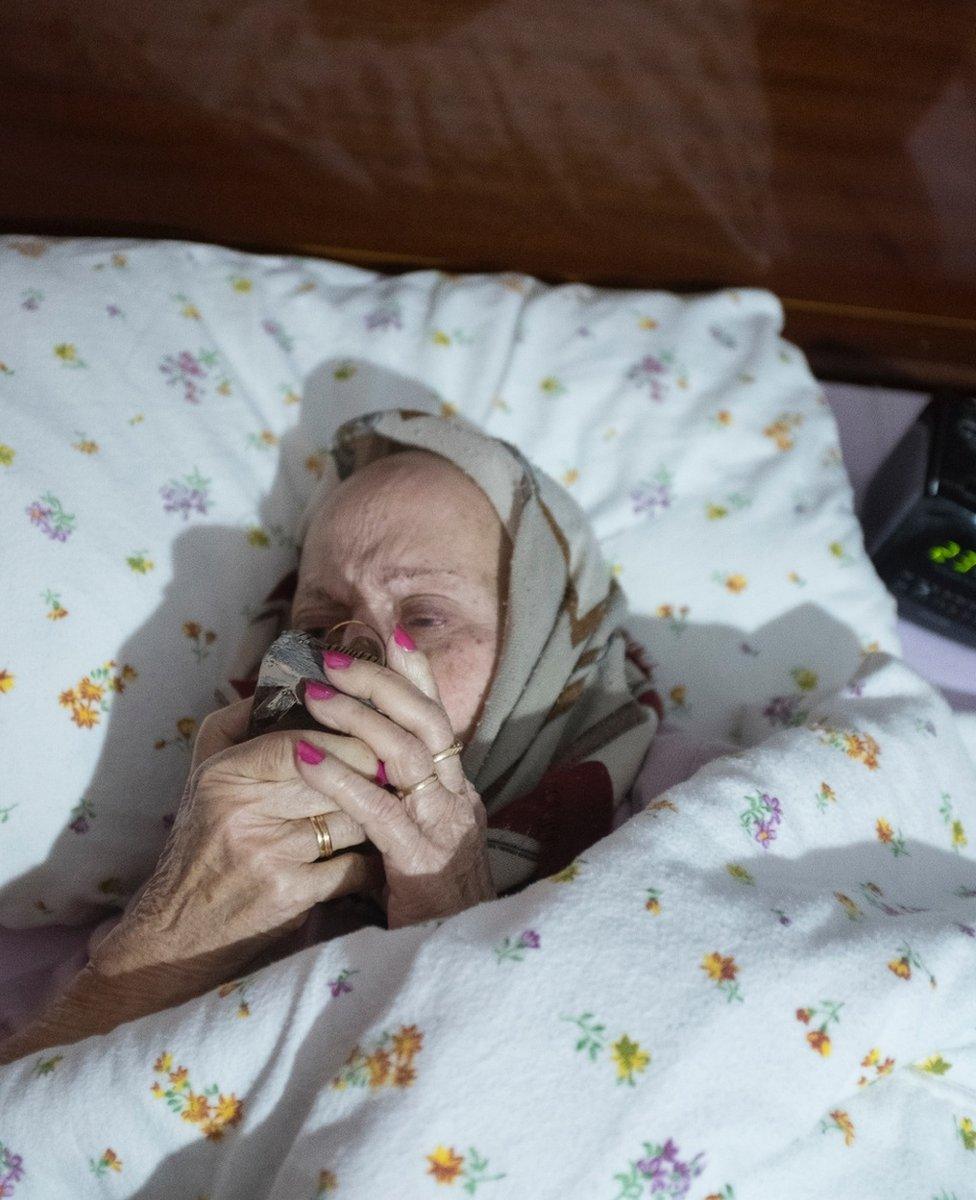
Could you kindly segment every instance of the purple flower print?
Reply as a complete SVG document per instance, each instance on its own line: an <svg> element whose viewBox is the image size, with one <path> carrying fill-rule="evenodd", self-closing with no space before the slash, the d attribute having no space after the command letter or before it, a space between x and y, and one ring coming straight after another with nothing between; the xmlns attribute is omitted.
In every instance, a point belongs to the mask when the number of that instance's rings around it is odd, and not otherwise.
<svg viewBox="0 0 976 1200"><path fill-rule="evenodd" d="M106 313L111 317L122 316L122 310L116 304L110 304L106 306Z"/></svg>
<svg viewBox="0 0 976 1200"><path fill-rule="evenodd" d="M352 985L348 981L351 976L358 973L358 969L353 969L343 968L336 979L328 981L328 985L332 996L336 998L342 995L353 991Z"/></svg>
<svg viewBox="0 0 976 1200"><path fill-rule="evenodd" d="M778 827L782 820L782 808L778 798L768 793L754 793L745 797L748 807L740 815L740 822L745 832L750 835L766 850L775 839Z"/></svg>
<svg viewBox="0 0 976 1200"><path fill-rule="evenodd" d="M629 1173L618 1174L615 1178L623 1185L620 1197L636 1195L641 1182L647 1182L649 1196L662 1196L679 1200L687 1195L693 1179L704 1171L704 1154L700 1153L688 1162L681 1160L678 1147L670 1137L662 1146L644 1142L645 1155L634 1163Z"/></svg>
<svg viewBox="0 0 976 1200"><path fill-rule="evenodd" d="M199 403L204 390L201 382L208 377L208 369L216 363L217 357L216 352L201 350L198 356L185 349L177 355L165 355L159 368L162 373L168 376L168 385L183 385L185 401L192 403Z"/></svg>
<svg viewBox="0 0 976 1200"><path fill-rule="evenodd" d="M539 949L541 945L540 935L535 931L531 929L522 932L517 939L506 937L500 945L494 948L498 963L506 960L522 962L525 951Z"/></svg>
<svg viewBox="0 0 976 1200"><path fill-rule="evenodd" d="M271 336L280 349L287 353L293 348L294 342L292 338L287 335L281 325L276 321L266 317L262 322L262 329L270 336Z"/></svg>
<svg viewBox="0 0 976 1200"><path fill-rule="evenodd" d="M671 486L673 476L663 465L650 480L642 480L637 488L633 489L630 494L634 515L647 511L657 517L664 510L670 508L672 499Z"/></svg>
<svg viewBox="0 0 976 1200"><path fill-rule="evenodd" d="M401 305L394 299L387 299L381 301L373 310L364 317L365 328L369 331L377 329L384 330L391 328L402 329Z"/></svg>
<svg viewBox="0 0 976 1200"><path fill-rule="evenodd" d="M14 1193L13 1185L21 1180L24 1175L22 1155L11 1154L5 1145L0 1141L0 1197L11 1197Z"/></svg>
<svg viewBox="0 0 976 1200"><path fill-rule="evenodd" d="M69 815L72 819L68 827L75 832L81 834L86 833L90 827L90 819L95 818L95 810L90 800L83 797L72 809Z"/></svg>
<svg viewBox="0 0 976 1200"><path fill-rule="evenodd" d="M664 400L667 394L667 387L662 378L668 368L666 364L670 356L666 355L661 357L653 355L646 355L636 362L626 373L626 378L639 385L647 386L650 399L656 402L660 402Z"/></svg>
<svg viewBox="0 0 976 1200"><path fill-rule="evenodd" d="M65 542L72 531L75 519L74 515L65 513L60 501L50 493L45 493L39 501L35 501L24 509L33 524L37 525L48 536L53 540Z"/></svg>
<svg viewBox="0 0 976 1200"><path fill-rule="evenodd" d="M971 938L976 938L976 929L969 925L957 921L957 926L962 933Z"/></svg>
<svg viewBox="0 0 976 1200"><path fill-rule="evenodd" d="M164 502L164 511L181 513L184 520L188 519L191 512L196 511L206 515L209 503L208 490L209 480L203 478L195 468L193 474L184 476L182 482L173 480L159 490Z"/></svg>
<svg viewBox="0 0 976 1200"><path fill-rule="evenodd" d="M803 697L797 696L778 696L772 698L763 710L763 714L772 725L778 725L784 727L794 727L802 724L808 714L807 710L801 710L799 706Z"/></svg>

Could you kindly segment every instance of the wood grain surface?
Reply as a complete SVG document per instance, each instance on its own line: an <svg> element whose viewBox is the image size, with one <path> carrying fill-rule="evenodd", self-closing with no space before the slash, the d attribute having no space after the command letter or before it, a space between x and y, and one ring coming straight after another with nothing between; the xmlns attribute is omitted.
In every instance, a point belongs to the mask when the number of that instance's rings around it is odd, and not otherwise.
<svg viewBox="0 0 976 1200"><path fill-rule="evenodd" d="M524 271L546 280L695 291L727 286L769 288L784 300L785 336L803 347L818 375L898 386L976 389L976 7L968 0L558 0L338 0L254 0L240 4L193 0L8 0L0 9L0 227L4 232L175 237L272 252L325 255L385 270Z"/></svg>

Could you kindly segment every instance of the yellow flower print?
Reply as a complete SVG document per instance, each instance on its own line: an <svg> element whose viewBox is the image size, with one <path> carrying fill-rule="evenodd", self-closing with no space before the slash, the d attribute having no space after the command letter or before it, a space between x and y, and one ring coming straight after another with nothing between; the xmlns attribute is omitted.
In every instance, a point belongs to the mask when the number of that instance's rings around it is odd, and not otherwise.
<svg viewBox="0 0 976 1200"><path fill-rule="evenodd" d="M903 956L897 959L889 961L888 967L895 975L906 980L911 979L911 967L908 958Z"/></svg>
<svg viewBox="0 0 976 1200"><path fill-rule="evenodd" d="M423 1034L415 1025L405 1027L401 1027L399 1031L392 1036L392 1043L395 1055L410 1062L422 1048Z"/></svg>
<svg viewBox="0 0 976 1200"><path fill-rule="evenodd" d="M181 1067L174 1071L169 1073L170 1082L175 1089L184 1089L188 1088L188 1071L186 1067Z"/></svg>
<svg viewBox="0 0 976 1200"><path fill-rule="evenodd" d="M551 882L562 883L569 883L576 879L580 872L580 864L581 860L575 860L548 878Z"/></svg>
<svg viewBox="0 0 976 1200"><path fill-rule="evenodd" d="M78 695L84 700L97 701L102 700L104 693L104 688L98 685L93 684L89 677L85 675L77 686Z"/></svg>
<svg viewBox="0 0 976 1200"><path fill-rule="evenodd" d="M656 888L647 888L647 898L645 902L645 909L657 917L661 912L661 905L660 901L661 891Z"/></svg>
<svg viewBox="0 0 976 1200"><path fill-rule="evenodd" d="M717 952L711 952L702 959L700 966L720 990L724 992L728 1001L739 1000L743 999L736 981L739 968L733 956L724 956Z"/></svg>
<svg viewBox="0 0 976 1200"><path fill-rule="evenodd" d="M161 1085L158 1081L154 1081L150 1088L151 1093L158 1098L164 1097L165 1093Z"/></svg>
<svg viewBox="0 0 976 1200"><path fill-rule="evenodd" d="M845 1110L836 1109L831 1111L821 1123L821 1131L826 1132L832 1128L841 1132L843 1136L845 1145L850 1146L855 1142L855 1125Z"/></svg>
<svg viewBox="0 0 976 1200"><path fill-rule="evenodd" d="M10 693L15 685L16 677L5 669L0 669L0 693Z"/></svg>
<svg viewBox="0 0 976 1200"><path fill-rule="evenodd" d="M103 1153L99 1160L89 1159L89 1166L91 1170L97 1177L102 1178L110 1170L121 1172L123 1164L121 1160L114 1150L107 1148Z"/></svg>
<svg viewBox="0 0 976 1200"><path fill-rule="evenodd" d="M146 552L144 551L127 557L126 561L130 568L137 573L146 574L155 568L155 563L150 559L146 557Z"/></svg>
<svg viewBox="0 0 976 1200"><path fill-rule="evenodd" d="M558 396L563 394L566 390L565 386L556 376L548 376L541 380L539 386L541 391L550 396Z"/></svg>
<svg viewBox="0 0 976 1200"><path fill-rule="evenodd" d="M458 412L457 406L452 403L446 401L442 401L440 407L440 416L448 419L454 417Z"/></svg>
<svg viewBox="0 0 976 1200"><path fill-rule="evenodd" d="M220 1094L216 1106L216 1121L221 1124L237 1124L242 1117L242 1102L233 1095L227 1096Z"/></svg>
<svg viewBox="0 0 976 1200"><path fill-rule="evenodd" d="M797 686L802 691L810 691L816 689L818 682L818 674L809 668L796 667L791 670L790 674Z"/></svg>
<svg viewBox="0 0 976 1200"><path fill-rule="evenodd" d="M54 346L54 354L64 362L75 362L77 355L76 347L73 344L63 343Z"/></svg>
<svg viewBox="0 0 976 1200"><path fill-rule="evenodd" d="M669 697L676 708L684 708L686 701L686 685L678 685L669 690Z"/></svg>
<svg viewBox="0 0 976 1200"><path fill-rule="evenodd" d="M11 466L16 453L13 448L6 444L0 442L0 466Z"/></svg>
<svg viewBox="0 0 976 1200"><path fill-rule="evenodd" d="M422 1047L423 1033L415 1026L401 1026L395 1033L384 1032L367 1055L359 1045L354 1046L341 1070L329 1083L332 1088L341 1090L349 1086L377 1088L387 1086L403 1088L412 1085L416 1078L416 1072L413 1068L413 1060Z"/></svg>
<svg viewBox="0 0 976 1200"><path fill-rule="evenodd" d="M642 330L649 331L656 329L659 325L659 322L654 318L647 316L642 316L638 322L638 328Z"/></svg>
<svg viewBox="0 0 976 1200"><path fill-rule="evenodd" d="M738 593L744 590L747 586L747 578L741 574L732 574L726 578L725 583L726 588L734 593Z"/></svg>
<svg viewBox="0 0 976 1200"><path fill-rule="evenodd" d="M746 868L737 863L727 863L726 868L729 875L738 882L748 885L754 885L754 878Z"/></svg>
<svg viewBox="0 0 976 1200"><path fill-rule="evenodd" d="M706 518L710 520L715 520L720 519L728 515L728 509L721 505L710 503L706 505Z"/></svg>
<svg viewBox="0 0 976 1200"><path fill-rule="evenodd" d="M716 423L721 426L727 426L731 425L733 418L731 412L723 409L718 411L715 416Z"/></svg>
<svg viewBox="0 0 976 1200"><path fill-rule="evenodd" d="M579 479L579 471L575 468L569 468L561 475L561 482L566 486L571 486Z"/></svg>
<svg viewBox="0 0 976 1200"><path fill-rule="evenodd" d="M74 706L71 720L80 728L92 728L100 723L100 715L98 711L88 705L78 704Z"/></svg>
<svg viewBox="0 0 976 1200"><path fill-rule="evenodd" d="M834 896L843 907L848 918L854 920L861 918L863 914L859 907L846 895L835 891Z"/></svg>
<svg viewBox="0 0 976 1200"><path fill-rule="evenodd" d="M266 547L270 545L270 539L267 534L259 527L250 527L247 532L247 540L251 545L261 547Z"/></svg>
<svg viewBox="0 0 976 1200"><path fill-rule="evenodd" d="M880 1051L876 1048L872 1048L861 1062L861 1066L867 1069L868 1075L861 1076L857 1082L859 1087L863 1087L875 1082L880 1078L891 1073L896 1061L888 1056L882 1061ZM870 1078L870 1071L873 1067L875 1074L874 1079Z"/></svg>
<svg viewBox="0 0 976 1200"><path fill-rule="evenodd" d="M185 717L177 720L176 725L181 737L188 738L192 737L196 729L197 722L195 718L191 717Z"/></svg>
<svg viewBox="0 0 976 1200"><path fill-rule="evenodd" d="M451 337L442 330L439 329L434 331L431 338L432 342L436 345L447 346L451 344Z"/></svg>
<svg viewBox="0 0 976 1200"><path fill-rule="evenodd" d="M631 1041L627 1035L623 1035L611 1045L611 1055L617 1067L618 1083L625 1081L633 1087L635 1082L634 1075L645 1070L650 1061L650 1055L641 1049L638 1043Z"/></svg>
<svg viewBox="0 0 976 1200"><path fill-rule="evenodd" d="M72 447L85 454L90 455L97 453L100 448L97 442L87 438L82 435L78 435L80 439L78 442L72 444Z"/></svg>
<svg viewBox="0 0 976 1200"><path fill-rule="evenodd" d="M246 294L251 292L253 288L252 280L244 276L235 275L230 277L231 285L234 291L242 294Z"/></svg>
<svg viewBox="0 0 976 1200"><path fill-rule="evenodd" d="M964 1148L968 1151L972 1151L976 1150L976 1129L971 1118L965 1117L957 1121L957 1129Z"/></svg>
<svg viewBox="0 0 976 1200"><path fill-rule="evenodd" d="M952 1064L945 1060L941 1054L935 1054L913 1065L916 1069L937 1075L945 1075L951 1068Z"/></svg>
<svg viewBox="0 0 976 1200"><path fill-rule="evenodd" d="M368 1073L368 1085L372 1090L383 1086L389 1076L391 1063L389 1054L381 1049L377 1049L365 1059L365 1066Z"/></svg>
<svg viewBox="0 0 976 1200"><path fill-rule="evenodd" d="M320 1197L326 1193L336 1191L338 1187L338 1179L334 1172L327 1170L320 1170L318 1179L317 1190L317 1197Z"/></svg>
<svg viewBox="0 0 976 1200"><path fill-rule="evenodd" d="M159 1072L168 1072L172 1065L173 1060L171 1052L165 1052L154 1062L154 1071Z"/></svg>
<svg viewBox="0 0 976 1200"><path fill-rule="evenodd" d="M427 1158L429 1164L428 1173L434 1177L439 1184L453 1184L460 1173L464 1162L463 1156L455 1154L454 1150L440 1144Z"/></svg>

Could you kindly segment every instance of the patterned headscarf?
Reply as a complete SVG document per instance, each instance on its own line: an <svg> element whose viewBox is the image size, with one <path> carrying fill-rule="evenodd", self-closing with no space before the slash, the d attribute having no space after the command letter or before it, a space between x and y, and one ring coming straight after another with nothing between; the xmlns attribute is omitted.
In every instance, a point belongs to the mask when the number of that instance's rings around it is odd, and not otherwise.
<svg viewBox="0 0 976 1200"><path fill-rule="evenodd" d="M457 465L481 488L494 507L511 541L508 593L497 666L476 727L460 758L463 770L481 797L489 815L489 850L496 887L500 890L532 876L540 856L539 842L516 820L502 819L554 769L590 764L590 774L576 777L604 782L614 810L626 801L657 727L656 698L648 699L649 676L637 646L620 623L627 613L623 591L608 569L586 515L570 495L511 444L491 436L460 416L443 417L416 410L388 409L355 417L338 428L324 472L299 522L298 537L302 541L325 496L350 474L376 459L407 448L433 451ZM246 694L241 681L255 679L261 656L287 622L295 572L288 587L283 580L253 622L231 681L236 692ZM563 813L561 819L587 824L587 813ZM227 689L216 698L226 704L235 694ZM585 788L573 802L587 804ZM553 824L550 812L539 827Z"/></svg>

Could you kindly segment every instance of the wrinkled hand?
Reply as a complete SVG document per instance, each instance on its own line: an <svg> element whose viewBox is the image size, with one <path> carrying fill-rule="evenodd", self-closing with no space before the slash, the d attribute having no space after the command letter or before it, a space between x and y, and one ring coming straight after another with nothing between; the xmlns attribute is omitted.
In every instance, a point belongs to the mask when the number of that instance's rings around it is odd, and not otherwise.
<svg viewBox="0 0 976 1200"><path fill-rule="evenodd" d="M431 756L456 740L427 659L420 650L406 651L391 636L387 643L387 667L352 658L345 667L323 666L326 675L339 694L320 701L306 695L305 705L316 720L362 741L384 762L389 782L402 790L436 772L438 781L402 799L379 786L367 774L355 771L331 750L326 735L306 730L301 738L326 754L319 764L296 759L296 767L305 782L359 824L381 853L386 879L385 898L390 929L448 915L495 896L487 861L486 814L479 795L464 775L457 754L434 764ZM375 710L360 702L369 699Z"/></svg>
<svg viewBox="0 0 976 1200"><path fill-rule="evenodd" d="M309 815L327 813L334 850L360 845L367 839L361 825L304 780L295 767L293 748L305 731L277 731L244 741L251 700L243 700L210 715L201 726L186 787L169 837L152 876L132 898L119 923L88 949L95 969L106 975L139 975L169 964L177 987L191 994L228 978L272 942L299 926L315 903L381 887L384 878L379 854L353 851L316 863L320 851ZM376 775L377 757L361 740L323 731L315 735L351 775Z"/></svg>

